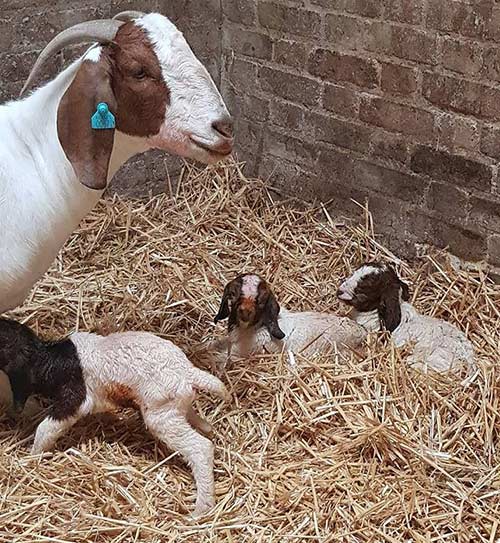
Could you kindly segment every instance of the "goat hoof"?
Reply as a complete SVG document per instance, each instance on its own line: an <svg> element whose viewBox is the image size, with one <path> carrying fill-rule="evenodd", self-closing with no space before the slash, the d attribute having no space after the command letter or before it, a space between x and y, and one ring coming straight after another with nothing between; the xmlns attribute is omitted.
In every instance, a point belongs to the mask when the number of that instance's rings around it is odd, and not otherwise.
<svg viewBox="0 0 500 543"><path fill-rule="evenodd" d="M214 503L205 503L201 504L197 504L195 505L195 509L191 516L192 516L193 519L197 520L207 515L211 510L214 506Z"/></svg>

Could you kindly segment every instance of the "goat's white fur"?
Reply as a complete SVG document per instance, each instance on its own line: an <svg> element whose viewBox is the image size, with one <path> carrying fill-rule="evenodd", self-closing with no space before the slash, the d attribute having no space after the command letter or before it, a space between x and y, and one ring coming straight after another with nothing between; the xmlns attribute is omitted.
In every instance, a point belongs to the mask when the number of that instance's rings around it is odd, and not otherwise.
<svg viewBox="0 0 500 543"><path fill-rule="evenodd" d="M229 395L223 383L214 376L193 366L183 352L171 342L143 332L115 333L106 337L88 333L76 333L70 336L71 341L75 344L83 371L86 390L86 397L75 416L59 421L48 416L37 428L32 453L38 453L51 449L59 437L81 418L87 415L116 409L116 405L110 400L109 385L126 386L131 390L143 416L146 425L153 435L181 454L192 469L197 487L195 515L202 515L214 505L213 445L210 440L196 432L192 425L206 434L211 431L211 426L194 412L192 405L196 390L205 390L228 400Z"/></svg>
<svg viewBox="0 0 500 543"><path fill-rule="evenodd" d="M285 334L285 338L281 340L272 337L264 325L258 328L250 327L237 327L225 338L214 342L209 348L215 352L215 359L222 365L233 357L244 358L258 354L287 352L296 355L311 356L315 354L320 354L336 348L341 352L345 352L352 348L357 348L362 344L367 334L363 328L347 317L341 317L334 314L315 312L294 312L281 308L278 318L279 327Z"/></svg>
<svg viewBox="0 0 500 543"><path fill-rule="evenodd" d="M0 233L0 314L23 303L34 284L50 266L63 244L101 197L102 191L91 190L80 183L59 142L56 125L58 105L84 59L98 62L102 48L94 45L85 55L71 65L46 85L38 89L25 99L11 102L0 107ZM218 158L195 144L191 137L207 145L213 145L218 133L211 128L213 121L228 113L219 92L205 69L192 52L182 35L167 18L158 14L149 14L136 21L146 32L154 45L154 49L163 68L163 74L171 93L164 122L158 134L149 138L131 137L116 131L108 175L108 182L124 162L137 153L156 147L205 162L212 162Z"/></svg>
<svg viewBox="0 0 500 543"><path fill-rule="evenodd" d="M220 135L212 129L212 123L229 114L221 96L207 70L195 56L182 34L169 20L158 14L147 14L136 22L145 30L153 46L162 67L163 77L170 91L170 104L167 108L165 120L158 135L150 139L150 147L157 147L179 155L197 159L203 162L207 161L206 151L196 145L192 140L210 146L215 146ZM184 84L189 80L189 85Z"/></svg>
<svg viewBox="0 0 500 543"><path fill-rule="evenodd" d="M261 282L260 276L254 275L249 275L244 276L242 281L241 292L242 297L256 298L258 294L258 287Z"/></svg>
<svg viewBox="0 0 500 543"><path fill-rule="evenodd" d="M407 359L408 363L423 370L430 368L440 372L451 371L458 371L464 364L471 369L474 364L474 348L464 333L455 326L443 320L419 314L412 304L405 302L401 302L401 321L399 325L392 333L392 340L397 348L413 343L414 345L412 352ZM352 312L354 319L368 331L380 331L380 322L377 310L363 313Z"/></svg>

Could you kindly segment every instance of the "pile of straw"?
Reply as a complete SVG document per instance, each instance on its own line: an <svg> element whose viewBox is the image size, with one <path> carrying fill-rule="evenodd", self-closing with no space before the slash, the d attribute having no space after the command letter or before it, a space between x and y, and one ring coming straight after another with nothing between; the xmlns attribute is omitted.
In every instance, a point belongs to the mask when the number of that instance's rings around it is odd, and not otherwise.
<svg viewBox="0 0 500 543"><path fill-rule="evenodd" d="M66 246L50 273L37 285L29 301L14 314L46 337L56 337L74 330L151 330L195 354L204 340L224 332L212 324L224 283L242 270L257 270L271 281L281 303L289 308L342 311L335 297L336 287L361 259L380 258L394 262L411 285L417 307L425 313L447 318L468 332L478 353L479 372L466 387L459 376L423 375L406 367L403 353L395 353L388 341L371 340L366 357L297 359L294 367L278 355L236 363L222 376L234 396L230 405L202 396L196 406L215 426L217 506L212 515L195 524L186 514L194 503L194 481L184 463L149 435L137 413L126 411L82 421L44 459L28 454L33 431L43 415L36 403L29 404L20 425L0 417L0 542L162 542L173 541L262 542L313 541L383 542L480 541L491 543L500 539L500 326L500 291L478 272L456 272L442 255L429 255L410 268L376 242L368 213L364 227L350 227L320 208L298 210L275 200L259 180L246 180L236 164L201 171L188 166L176 190L146 202L105 199L85 221Z"/></svg>

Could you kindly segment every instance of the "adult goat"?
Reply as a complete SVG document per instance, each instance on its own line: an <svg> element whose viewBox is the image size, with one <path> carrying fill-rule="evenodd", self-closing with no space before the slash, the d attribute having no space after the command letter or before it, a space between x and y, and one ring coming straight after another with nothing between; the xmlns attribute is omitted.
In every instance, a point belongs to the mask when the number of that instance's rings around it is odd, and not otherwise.
<svg viewBox="0 0 500 543"><path fill-rule="evenodd" d="M69 45L85 42L94 43L88 51L55 78L26 97L0 106L0 254L0 313L21 305L36 282L50 266L60 249L82 219L97 203L108 183L122 164L132 156L154 147L206 163L216 162L232 151L232 122L221 96L207 71L195 56L181 33L167 17L156 13L123 12L113 19L80 23L58 34L41 53L22 92L26 91L49 57ZM91 122L97 115L102 122Z"/></svg>

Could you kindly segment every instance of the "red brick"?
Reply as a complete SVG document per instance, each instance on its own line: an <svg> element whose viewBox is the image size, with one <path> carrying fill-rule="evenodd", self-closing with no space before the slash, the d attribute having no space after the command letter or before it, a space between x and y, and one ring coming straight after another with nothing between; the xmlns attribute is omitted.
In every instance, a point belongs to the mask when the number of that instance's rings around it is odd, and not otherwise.
<svg viewBox="0 0 500 543"><path fill-rule="evenodd" d="M257 9L255 0L222 0L222 12L225 17L231 21L249 26L253 26L257 19Z"/></svg>
<svg viewBox="0 0 500 543"><path fill-rule="evenodd" d="M384 19L405 23L417 25L423 20L424 4L423 0L386 0L386 5L384 15ZM382 0L378 2L382 5Z"/></svg>
<svg viewBox="0 0 500 543"><path fill-rule="evenodd" d="M259 166L258 175L261 179L269 180L270 184L277 188L285 194L298 198L312 200L323 197L318 188L324 186L324 181L318 179L317 174L309 172L301 168L296 164L271 155L264 156Z"/></svg>
<svg viewBox="0 0 500 543"><path fill-rule="evenodd" d="M466 192L448 184L436 183L432 182L427 198L427 207L441 216L446 218L447 220L463 222L463 218L469 202L469 197ZM457 214L458 209L461 213Z"/></svg>
<svg viewBox="0 0 500 543"><path fill-rule="evenodd" d="M349 13L375 18L380 16L382 14L383 4L381 0L327 0L321 5L328 8Z"/></svg>
<svg viewBox="0 0 500 543"><path fill-rule="evenodd" d="M482 67L483 62L482 55L482 48L475 42L446 38L443 44L442 61L443 66L450 70L465 74L473 75L478 74Z"/></svg>
<svg viewBox="0 0 500 543"><path fill-rule="evenodd" d="M308 70L312 75L333 81L344 82L349 82L365 88L373 88L378 86L378 65L376 61L361 58L349 55L345 55L335 52L323 49L317 49L311 55L308 62Z"/></svg>
<svg viewBox="0 0 500 543"><path fill-rule="evenodd" d="M384 160L395 161L403 164L406 163L409 157L409 145L405 137L398 134L390 133L383 130L374 130L371 141L370 150L371 154Z"/></svg>
<svg viewBox="0 0 500 543"><path fill-rule="evenodd" d="M486 230L496 233L500 233L500 200L496 200L491 195L482 198L478 197L471 197L471 208L468 221L468 225L471 229Z"/></svg>
<svg viewBox="0 0 500 543"><path fill-rule="evenodd" d="M256 155L260 147L262 138L262 124L256 123L239 118L235 121L235 138L237 147L244 150L243 157L245 153L252 155Z"/></svg>
<svg viewBox="0 0 500 543"><path fill-rule="evenodd" d="M395 56L404 59L433 65L437 63L437 34L432 31L425 31L409 27L401 27L384 22L361 20L357 18L336 14L328 14L326 18L326 27L327 39L337 47L355 50L361 50Z"/></svg>
<svg viewBox="0 0 500 543"><path fill-rule="evenodd" d="M362 161L356 161L355 175L356 182L368 189L377 191L399 200L402 200L417 204L423 199L428 183L418 176L410 175L397 171Z"/></svg>
<svg viewBox="0 0 500 543"><path fill-rule="evenodd" d="M351 118L356 118L358 115L360 102L360 98L357 92L352 89L336 85L332 85L326 84L324 89L323 102L323 107L328 110L342 117Z"/></svg>
<svg viewBox="0 0 500 543"><path fill-rule="evenodd" d="M288 33L300 35L308 37L313 36L317 37L321 35L321 17L318 13L308 10L285 6L284 5L261 1L258 4L258 16L260 24L265 28L270 28Z"/></svg>
<svg viewBox="0 0 500 543"><path fill-rule="evenodd" d="M496 266L500 266L500 235L490 235L487 241L488 255L488 262Z"/></svg>
<svg viewBox="0 0 500 543"><path fill-rule="evenodd" d="M492 11L487 23L486 35L486 39L497 42L500 42L500 5L496 5L492 7Z"/></svg>
<svg viewBox="0 0 500 543"><path fill-rule="evenodd" d="M308 131L314 135L314 140L318 142L332 144L345 148L357 151L367 152L369 148L371 140L372 132L371 128L340 120L328 116L312 113L314 114L306 114L305 121L305 125Z"/></svg>
<svg viewBox="0 0 500 543"><path fill-rule="evenodd" d="M297 68L302 68L305 64L307 56L305 44L284 40L280 40L274 43L273 60L278 63L291 66Z"/></svg>
<svg viewBox="0 0 500 543"><path fill-rule="evenodd" d="M481 111L481 107L480 100L482 89L481 85L463 80L430 72L425 72L423 78L422 94L428 101L437 106L470 115L479 115Z"/></svg>
<svg viewBox="0 0 500 543"><path fill-rule="evenodd" d="M495 81L500 81L500 48L496 46L487 48L484 52L484 58L483 67L481 73L482 77Z"/></svg>
<svg viewBox="0 0 500 543"><path fill-rule="evenodd" d="M276 100L270 102L270 116L272 123L273 123L279 126L287 128L291 130L302 130L304 125L304 111L301 107Z"/></svg>
<svg viewBox="0 0 500 543"><path fill-rule="evenodd" d="M226 51L232 51L235 53L246 56L270 60L272 55L272 40L266 35L255 32L243 30L238 27L226 24L223 34L223 46Z"/></svg>
<svg viewBox="0 0 500 543"><path fill-rule="evenodd" d="M473 188L484 191L489 191L491 187L492 177L492 170L490 166L477 161L460 156L422 146L418 146L415 150L411 158L411 168L414 172L427 175L436 180L441 181L471 189Z"/></svg>
<svg viewBox="0 0 500 543"><path fill-rule="evenodd" d="M40 51L34 51L25 53L12 53L0 54L0 81L4 82L23 81L27 78L38 56ZM43 77L37 81L45 80L55 75L61 68L61 55L53 55L44 66L43 71Z"/></svg>
<svg viewBox="0 0 500 543"><path fill-rule="evenodd" d="M263 122L267 120L269 116L269 104L268 100L260 98L247 94L239 93L237 94L232 91L225 91L224 96L226 104L230 111L249 120Z"/></svg>
<svg viewBox="0 0 500 543"><path fill-rule="evenodd" d="M394 94L409 95L415 92L417 88L417 71L413 68L402 66L397 64L383 63L382 65L381 80L381 86L384 91Z"/></svg>
<svg viewBox="0 0 500 543"><path fill-rule="evenodd" d="M477 121L463 118L453 114L443 114L438 116L437 120L438 142L438 146L444 148L449 151L464 150L475 151L479 151L480 136L480 132Z"/></svg>
<svg viewBox="0 0 500 543"><path fill-rule="evenodd" d="M228 69L228 75L231 82L234 85L236 89L247 89L250 83L255 82L257 78L257 65L244 59L234 58Z"/></svg>
<svg viewBox="0 0 500 543"><path fill-rule="evenodd" d="M489 24L492 14L492 3L489 1L480 0L471 4L466 2L456 1L430 0L427 15L426 23L429 28L433 28L441 31L457 33L467 37L484 38L488 35Z"/></svg>
<svg viewBox="0 0 500 543"><path fill-rule="evenodd" d="M434 125L434 115L430 112L399 104L394 103L375 97L367 97L361 102L360 119L368 123L385 128L390 131L403 133L415 137L418 141L431 143L434 139L433 133Z"/></svg>
<svg viewBox="0 0 500 543"><path fill-rule="evenodd" d="M428 32L406 27L393 27L392 32L391 45L389 53L397 57L404 59L431 65L437 64L438 45L437 40L437 34L432 32Z"/></svg>
<svg viewBox="0 0 500 543"><path fill-rule="evenodd" d="M261 67L259 70L259 79L261 86L264 91L272 93L287 100L307 105L317 105L319 102L321 87L318 82L304 77L291 74L267 67ZM253 83L248 80L247 84Z"/></svg>
<svg viewBox="0 0 500 543"><path fill-rule="evenodd" d="M272 129L267 129L264 138L264 146L266 153L270 153L271 155L283 158L289 161L304 165L307 169L314 169L315 164L319 151L318 146L292 136L285 135Z"/></svg>
<svg viewBox="0 0 500 543"><path fill-rule="evenodd" d="M488 87L484 87L481 98L481 116L487 119L490 119L494 121L500 121L500 90L495 88Z"/></svg>
<svg viewBox="0 0 500 543"><path fill-rule="evenodd" d="M326 17L326 32L328 43L334 43L336 47L354 50L365 50L369 38L373 32L371 28L371 24L363 20L348 16L336 14L328 14Z"/></svg>
<svg viewBox="0 0 500 543"><path fill-rule="evenodd" d="M21 89L23 88L24 81L17 82L8 82L0 85L0 103L17 98Z"/></svg>
<svg viewBox="0 0 500 543"><path fill-rule="evenodd" d="M478 261L486 258L486 241L484 237L464 228L443 222L441 218L431 220L432 228L432 240L433 244L441 248L447 248L455 255L469 261Z"/></svg>
<svg viewBox="0 0 500 543"><path fill-rule="evenodd" d="M488 156L496 159L500 159L500 128L493 126L485 126L482 131L481 138L481 152Z"/></svg>
<svg viewBox="0 0 500 543"><path fill-rule="evenodd" d="M423 199L428 183L419 176L410 175L354 158L333 149L321 151L318 163L319 168L326 178L336 179L340 183L353 186L357 189L380 193L389 197L414 203L418 203ZM386 200L386 210L389 205Z"/></svg>

